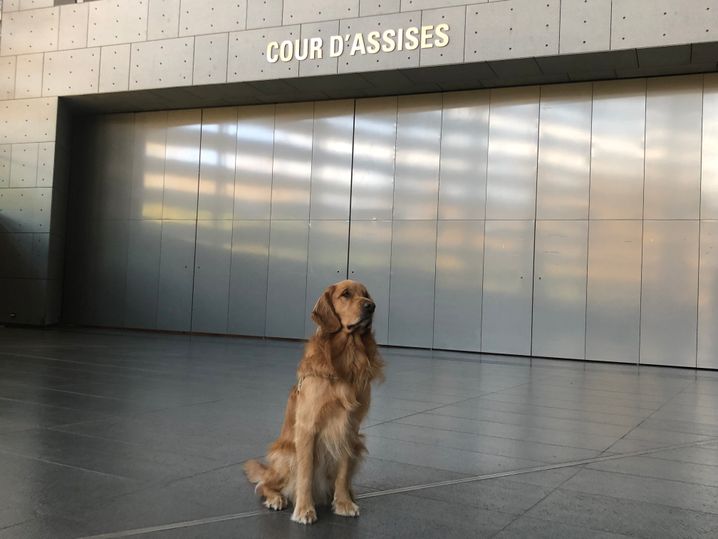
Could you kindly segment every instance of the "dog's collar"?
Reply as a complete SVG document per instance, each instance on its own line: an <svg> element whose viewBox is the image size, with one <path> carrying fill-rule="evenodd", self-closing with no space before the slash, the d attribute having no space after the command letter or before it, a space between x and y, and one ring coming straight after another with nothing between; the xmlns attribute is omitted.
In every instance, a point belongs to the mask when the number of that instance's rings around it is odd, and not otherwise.
<svg viewBox="0 0 718 539"><path fill-rule="evenodd" d="M328 374L314 373L310 373L302 376L298 378L297 387L297 392L301 389L303 382L306 378L312 377L323 378L333 382L339 380L339 376Z"/></svg>

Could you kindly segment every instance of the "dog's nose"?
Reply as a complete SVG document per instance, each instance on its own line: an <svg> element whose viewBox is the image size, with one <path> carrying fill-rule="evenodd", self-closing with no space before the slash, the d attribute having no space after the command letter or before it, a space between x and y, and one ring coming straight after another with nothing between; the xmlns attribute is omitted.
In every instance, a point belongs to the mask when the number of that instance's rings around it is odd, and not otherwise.
<svg viewBox="0 0 718 539"><path fill-rule="evenodd" d="M368 312L372 314L375 310L375 305L373 302L367 301L363 304L363 309Z"/></svg>

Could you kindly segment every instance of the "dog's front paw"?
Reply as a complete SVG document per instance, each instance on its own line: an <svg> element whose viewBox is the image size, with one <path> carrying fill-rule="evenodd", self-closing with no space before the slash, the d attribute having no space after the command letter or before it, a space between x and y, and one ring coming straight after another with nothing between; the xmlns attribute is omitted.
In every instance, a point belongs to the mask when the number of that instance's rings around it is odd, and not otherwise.
<svg viewBox="0 0 718 539"><path fill-rule="evenodd" d="M350 500L337 500L335 499L332 504L333 512L337 515L348 517L356 517L360 514L358 505Z"/></svg>
<svg viewBox="0 0 718 539"><path fill-rule="evenodd" d="M281 511L287 507L287 501L285 497L280 494L274 494L266 497L264 504L267 508L277 511Z"/></svg>
<svg viewBox="0 0 718 539"><path fill-rule="evenodd" d="M314 506L304 507L305 508L295 507L292 515L291 520L298 523L307 525L316 522L317 518L316 512Z"/></svg>

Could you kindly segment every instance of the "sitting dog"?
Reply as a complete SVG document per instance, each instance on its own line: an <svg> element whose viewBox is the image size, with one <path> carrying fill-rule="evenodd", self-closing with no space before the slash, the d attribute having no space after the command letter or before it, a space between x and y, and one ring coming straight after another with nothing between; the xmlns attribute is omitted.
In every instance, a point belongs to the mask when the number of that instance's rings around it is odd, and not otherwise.
<svg viewBox="0 0 718 539"><path fill-rule="evenodd" d="M357 282L347 280L327 287L313 308L312 317L318 328L307 344L297 371L297 383L290 392L280 435L269 448L266 464L256 460L247 461L244 466L248 479L256 485L256 491L265 498L264 506L276 510L285 509L288 498L294 505L292 520L305 525L316 521L315 503L328 503L331 498L334 514L351 517L359 516L359 510L351 491L352 477L366 449L359 428L369 409L372 380L383 378L383 361L378 352L372 332L372 320L375 306L365 286Z"/></svg>

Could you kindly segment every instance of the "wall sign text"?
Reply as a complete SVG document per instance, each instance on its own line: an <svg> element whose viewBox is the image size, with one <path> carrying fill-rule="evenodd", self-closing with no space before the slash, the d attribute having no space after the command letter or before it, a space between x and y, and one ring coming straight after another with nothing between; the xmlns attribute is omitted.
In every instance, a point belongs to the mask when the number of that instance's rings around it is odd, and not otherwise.
<svg viewBox="0 0 718 539"><path fill-rule="evenodd" d="M315 37L269 42L266 49L266 58L269 63L310 60L316 60L328 57L332 58L342 56L346 51L351 56L360 55L386 53L397 51L409 51L420 49L440 48L448 45L450 40L448 33L450 29L449 24L443 23L435 25L383 30L331 36L326 41L320 37Z"/></svg>

